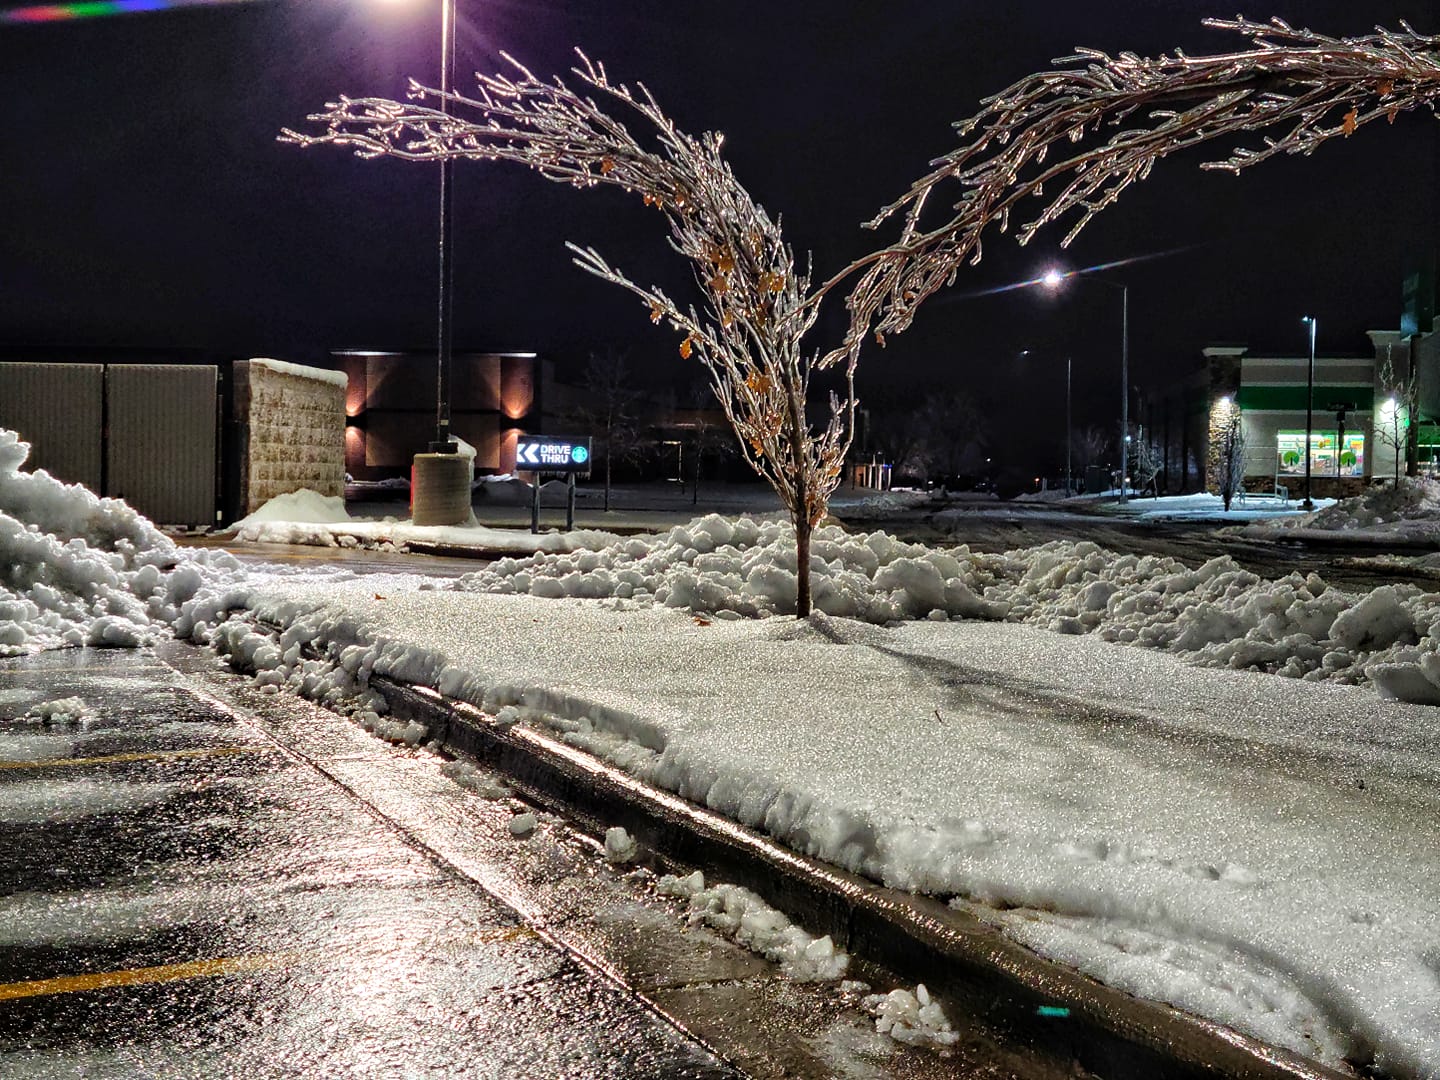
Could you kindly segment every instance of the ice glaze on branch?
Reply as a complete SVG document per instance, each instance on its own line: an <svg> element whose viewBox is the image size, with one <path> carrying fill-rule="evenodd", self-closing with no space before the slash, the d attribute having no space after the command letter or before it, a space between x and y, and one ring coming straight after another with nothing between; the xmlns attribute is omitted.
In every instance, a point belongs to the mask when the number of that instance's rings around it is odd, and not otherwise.
<svg viewBox="0 0 1440 1080"><path fill-rule="evenodd" d="M1003 233L1024 199L1049 200L1015 231L1022 245L1041 228L1071 214L1078 215L1064 239L1066 245L1133 182L1144 179L1161 157L1220 137L1270 131L1260 147L1243 147L1203 167L1237 172L1277 154L1310 154L1322 143L1384 117L1392 122L1399 113L1435 105L1440 95L1440 37L1418 35L1409 25L1356 39L1336 39L1275 20L1265 24L1238 18L1206 21L1206 25L1247 35L1250 47L1234 53L1192 58L1181 52L1149 58L1084 49L1055 63L1083 65L1037 73L984 101L981 112L955 126L968 143L934 162L931 171L869 223L872 228L899 217L902 234L892 245L861 260L815 290L818 299L859 271L863 274L848 296L853 321L846 347L853 350L873 325L877 335L904 330L925 298L952 282L960 265L981 259L983 230L996 221ZM946 223L928 229L920 223L928 202L951 180L962 187ZM1094 138L1110 127L1118 130L1098 144Z"/></svg>
<svg viewBox="0 0 1440 1080"><path fill-rule="evenodd" d="M721 153L723 136L709 132L696 139L678 130L642 85L637 92L609 81L603 68L582 55L573 73L588 92L578 94L561 81L542 82L508 56L517 76L481 76L479 98L445 94L446 111L416 103L443 95L412 80L409 102L344 97L309 118L325 128L319 135L288 131L281 138L303 145L326 143L350 147L363 156L391 156L414 160L465 158L512 161L532 167L548 179L584 188L604 183L637 194L665 218L671 246L689 260L703 301L698 307L678 304L657 287L640 286L589 248L570 246L578 266L641 297L654 323L664 321L684 335L678 347L683 358L697 355L751 465L773 486L795 522L799 552L797 613L809 614L809 533L826 512L853 437L855 416L854 354L843 369L844 399L832 394L826 426L812 430L805 412L812 374L822 363L800 343L817 318L808 275L798 272L779 226L739 183ZM644 121L646 143L597 103L596 96L621 115Z"/></svg>

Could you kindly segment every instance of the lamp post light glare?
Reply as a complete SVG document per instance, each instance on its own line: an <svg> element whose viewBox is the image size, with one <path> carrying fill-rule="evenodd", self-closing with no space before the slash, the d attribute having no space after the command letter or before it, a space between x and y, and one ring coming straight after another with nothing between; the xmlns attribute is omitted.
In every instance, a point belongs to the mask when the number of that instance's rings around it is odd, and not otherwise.
<svg viewBox="0 0 1440 1080"><path fill-rule="evenodd" d="M1079 271L1065 272L1052 266L1041 277L1041 283L1055 292L1067 279L1074 278L1084 281L1092 281L1120 291L1122 296L1121 372L1121 440L1120 498L1123 502L1128 496L1129 471L1128 467L1130 438L1128 421L1129 389L1128 364L1129 339L1128 330L1128 284Z"/></svg>

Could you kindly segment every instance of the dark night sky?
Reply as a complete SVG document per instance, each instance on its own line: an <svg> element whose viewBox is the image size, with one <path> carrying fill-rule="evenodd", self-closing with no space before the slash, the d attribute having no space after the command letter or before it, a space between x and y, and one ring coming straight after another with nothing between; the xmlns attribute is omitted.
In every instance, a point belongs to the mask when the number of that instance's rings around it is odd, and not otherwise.
<svg viewBox="0 0 1440 1080"><path fill-rule="evenodd" d="M8 121L0 174L0 343L173 345L315 362L332 346L429 347L434 339L436 168L353 158L331 147L302 151L273 141L334 93L399 95L406 75L437 79L439 15L437 0L257 0L253 2L42 25L0 25L0 86ZM505 49L542 74L566 69L573 45L606 62L614 78L646 82L683 128L725 130L736 173L785 225L797 251L813 250L819 271L835 270L875 241L859 225L955 143L949 123L973 112L977 100L1081 44L1112 50L1218 52L1241 41L1199 26L1202 16L1232 14L1230 0L1111 0L1103 4L965 0L654 2L650 0L460 0L460 86L474 69L498 70ZM1372 127L1307 159L1271 162L1242 177L1198 172L1196 157L1165 162L1062 254L1057 230L1024 248L993 234L982 263L924 309L911 332L861 359L873 380L965 384L986 404L997 427L1022 418L1063 423L1063 351L1074 352L1076 423L1111 421L1118 392L1119 296L1091 285L1055 300L1029 290L986 298L965 295L1033 276L1057 258L1074 267L1168 251L1179 253L1130 267L1134 381L1153 382L1216 340L1299 354L1306 344L1300 314L1319 316L1322 352L1363 352L1363 330L1398 325L1402 274L1436 240L1436 152L1440 130L1429 115ZM683 283L683 269L666 250L654 215L615 191L573 193L506 164L463 163L458 170L456 348L536 349L568 362L601 345L625 346L640 367L659 372L684 364L633 299L571 268L563 239L592 244L639 278ZM1246 12L1349 35L1408 17L1422 33L1439 31L1433 0L1275 0Z"/></svg>

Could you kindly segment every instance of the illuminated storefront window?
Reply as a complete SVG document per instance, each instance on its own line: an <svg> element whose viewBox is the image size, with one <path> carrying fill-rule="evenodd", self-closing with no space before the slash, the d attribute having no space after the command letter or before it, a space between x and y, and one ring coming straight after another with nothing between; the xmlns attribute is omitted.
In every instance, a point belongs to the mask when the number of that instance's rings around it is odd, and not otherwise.
<svg viewBox="0 0 1440 1080"><path fill-rule="evenodd" d="M1331 430L1311 432L1311 473L1316 476L1331 476L1364 477L1364 433L1346 431L1343 444L1337 447L1337 432ZM1282 475L1305 475L1304 449L1306 433L1302 430L1286 430L1277 433L1277 472Z"/></svg>

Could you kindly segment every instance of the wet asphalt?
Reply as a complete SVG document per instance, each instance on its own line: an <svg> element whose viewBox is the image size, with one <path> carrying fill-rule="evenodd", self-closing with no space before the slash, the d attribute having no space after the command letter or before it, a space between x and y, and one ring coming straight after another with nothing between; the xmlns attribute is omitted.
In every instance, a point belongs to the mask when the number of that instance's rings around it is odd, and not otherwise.
<svg viewBox="0 0 1440 1080"><path fill-rule="evenodd" d="M723 1077L738 1073L631 996L544 937L311 764L281 749L256 723L190 687L152 654L77 649L0 665L0 1077L534 1076ZM38 701L78 695L95 714L89 720L40 723L23 715ZM359 766L378 749L360 744L348 762Z"/></svg>
<svg viewBox="0 0 1440 1080"><path fill-rule="evenodd" d="M171 643L145 650L64 650L0 662L0 1077L396 1077L595 1078L1056 1076L956 1017L961 1043L946 1052L904 1046L876 1033L871 1018L833 985L794 984L767 962L705 928L687 927L680 909L655 894L653 873L607 864L599 843L549 814L525 841L512 836L508 823L527 807L514 798L485 798L446 779L435 754L386 745L342 717L288 695L267 695L196 648ZM39 704L72 696L85 703L84 716L41 720L32 715ZM851 973L883 992L900 984L885 971L857 962Z"/></svg>

